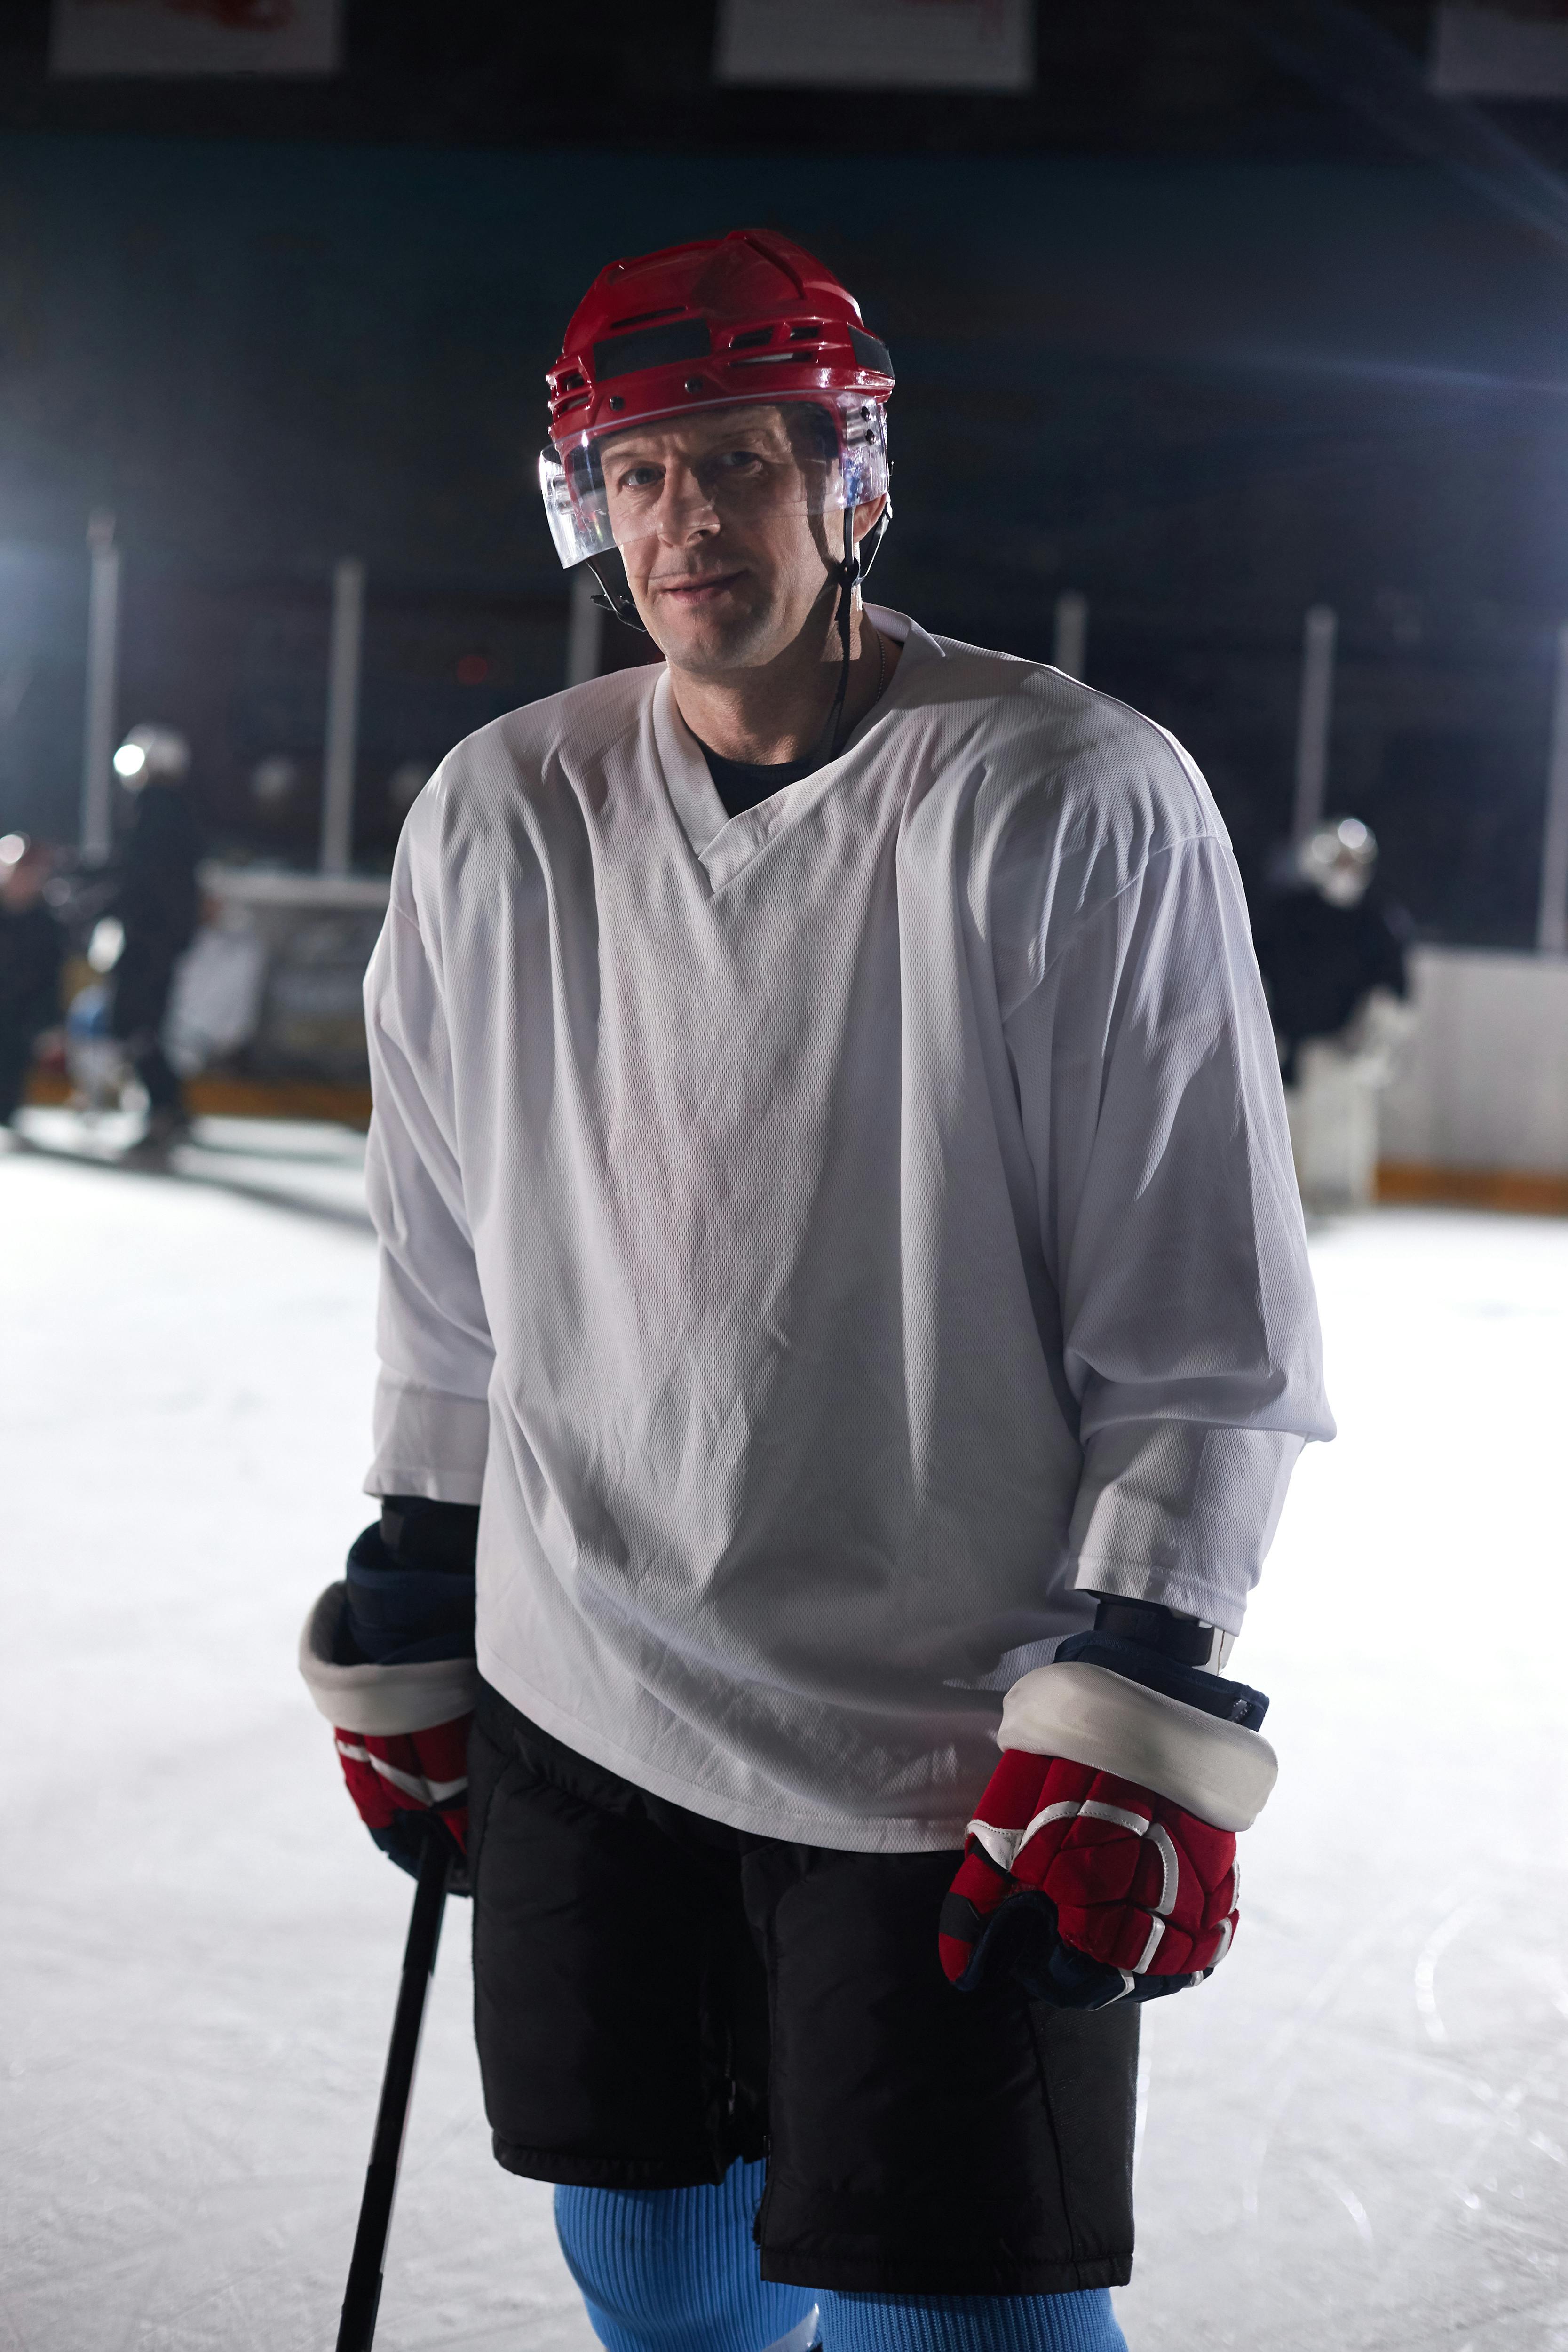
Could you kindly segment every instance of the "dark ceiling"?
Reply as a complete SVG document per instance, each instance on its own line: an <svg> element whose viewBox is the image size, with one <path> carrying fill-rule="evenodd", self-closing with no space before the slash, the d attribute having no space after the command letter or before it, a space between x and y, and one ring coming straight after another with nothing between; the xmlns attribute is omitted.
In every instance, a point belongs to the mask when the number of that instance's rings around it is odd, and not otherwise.
<svg viewBox="0 0 1568 2352"><path fill-rule="evenodd" d="M48 0L9 0L0 12L0 130L515 146L584 142L701 151L962 152L1379 160L1387 138L1283 61L1269 33L1291 35L1292 22L1351 15L1312 0L1041 0L1036 89L1026 96L725 89L711 81L715 0L598 0L581 11L518 6L517 0L465 0L436 9L426 0L346 0L346 69L330 81L50 81L47 70ZM1431 13L1427 0L1368 0L1354 15L1395 39L1416 63L1427 47Z"/></svg>
<svg viewBox="0 0 1568 2352"><path fill-rule="evenodd" d="M876 585L936 629L1043 658L1061 592L1089 597L1091 678L1172 727L1201 760L1252 876L1289 820L1301 611L1327 600L1341 616L1335 789L1383 837L1392 883L1433 935L1523 945L1532 940L1553 647L1568 599L1568 495L1562 464L1568 366L1568 107L1454 105L1426 89L1432 7L1414 0L1040 0L1037 86L1019 96L726 89L711 80L715 0L601 0L577 13L496 0L347 0L346 69L331 80L49 80L47 0L0 0L0 669L34 680L0 740L0 802L14 822L68 834L78 793L88 514L113 510L126 558L125 707L175 717L193 737L214 821L242 828L256 760L318 758L331 562L352 549L370 569L361 848L390 847L389 774L560 679L567 604L531 484L542 378L574 299L607 256L749 219L785 226L844 273L899 354L899 523Z"/></svg>

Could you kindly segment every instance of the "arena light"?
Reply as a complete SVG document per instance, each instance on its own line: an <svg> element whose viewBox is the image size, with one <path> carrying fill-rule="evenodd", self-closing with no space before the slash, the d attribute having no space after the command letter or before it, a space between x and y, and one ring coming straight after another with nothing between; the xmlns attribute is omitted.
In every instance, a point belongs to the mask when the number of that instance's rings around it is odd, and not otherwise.
<svg viewBox="0 0 1568 2352"><path fill-rule="evenodd" d="M26 838L19 833L10 833L0 837L0 866L14 866L20 860L26 847Z"/></svg>
<svg viewBox="0 0 1568 2352"><path fill-rule="evenodd" d="M87 950L87 961L93 971L101 976L112 971L123 950L125 936L123 925L117 917L106 916L99 919L93 929Z"/></svg>
<svg viewBox="0 0 1568 2352"><path fill-rule="evenodd" d="M140 775L147 763L147 751L141 744L128 740L120 745L114 753L112 764L117 774L124 781Z"/></svg>

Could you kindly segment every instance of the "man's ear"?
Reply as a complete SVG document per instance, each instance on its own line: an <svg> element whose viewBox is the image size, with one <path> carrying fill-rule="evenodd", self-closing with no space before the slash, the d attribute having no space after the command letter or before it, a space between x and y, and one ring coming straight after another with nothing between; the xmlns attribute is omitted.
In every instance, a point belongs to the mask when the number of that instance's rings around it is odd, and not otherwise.
<svg viewBox="0 0 1568 2352"><path fill-rule="evenodd" d="M858 544L875 525L882 516L887 505L887 494L883 493L874 499L857 506L854 511L854 538Z"/></svg>

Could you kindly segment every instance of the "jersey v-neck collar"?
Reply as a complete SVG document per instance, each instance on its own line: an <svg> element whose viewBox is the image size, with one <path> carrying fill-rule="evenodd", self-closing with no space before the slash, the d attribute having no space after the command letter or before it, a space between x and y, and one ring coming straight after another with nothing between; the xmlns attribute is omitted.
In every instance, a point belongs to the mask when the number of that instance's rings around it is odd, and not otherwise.
<svg viewBox="0 0 1568 2352"><path fill-rule="evenodd" d="M889 608L867 604L864 615L888 638L902 645L903 652L892 682L852 732L836 759L733 817L728 815L711 776L701 745L684 721L672 692L667 670L662 671L653 688L653 708L655 739L667 794L694 855L716 889L730 879L778 833L796 822L837 784L844 768L880 720L899 704L907 674L930 659L943 659L940 646L907 616Z"/></svg>

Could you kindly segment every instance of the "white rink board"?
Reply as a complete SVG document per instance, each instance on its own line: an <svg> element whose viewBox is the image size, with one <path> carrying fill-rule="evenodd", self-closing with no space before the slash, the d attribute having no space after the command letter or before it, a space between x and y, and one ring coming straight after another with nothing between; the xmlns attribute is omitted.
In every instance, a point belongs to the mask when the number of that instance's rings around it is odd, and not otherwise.
<svg viewBox="0 0 1568 2352"><path fill-rule="evenodd" d="M1412 993L1417 1024L1396 1079L1382 1101L1381 1151L1386 1160L1437 1167L1568 1176L1568 958L1422 946L1411 957Z"/></svg>
<svg viewBox="0 0 1568 2352"><path fill-rule="evenodd" d="M208 1121L170 1180L20 1152L0 1157L5 1534L0 1715L5 1776L0 2352L315 2352L332 2341L407 1915L408 1887L358 1831L292 1664L299 1619L363 1519L373 1263L356 1203L357 1145L333 1131ZM1134 2351L1568 2352L1567 1780L1560 1727L1565 1622L1560 1454L1568 1322L1568 1223L1388 1210L1315 1236L1341 1439L1305 1462L1235 1668L1272 1693L1281 1786L1245 1849L1242 1937L1216 1980L1148 2015L1137 2278L1118 2302ZM549 2193L491 2163L468 2032L465 1906L454 1905L436 1979L377 2344L382 2352L563 2352L592 2342L552 2237ZM74 1121L35 1114L40 1139L77 1142Z"/></svg>

